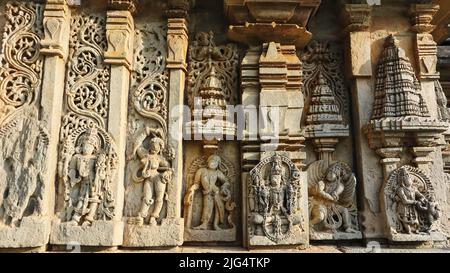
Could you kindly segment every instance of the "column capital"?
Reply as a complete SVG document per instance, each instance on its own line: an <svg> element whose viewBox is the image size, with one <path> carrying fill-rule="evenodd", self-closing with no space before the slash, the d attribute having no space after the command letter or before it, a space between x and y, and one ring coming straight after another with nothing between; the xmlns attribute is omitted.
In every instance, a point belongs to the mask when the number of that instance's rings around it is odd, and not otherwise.
<svg viewBox="0 0 450 273"><path fill-rule="evenodd" d="M188 46L188 36L187 23L186 19L182 18L169 18L167 26L168 26L167 35L168 54L167 59L167 68L172 69L181 69L185 72L187 66L186 61Z"/></svg>
<svg viewBox="0 0 450 273"><path fill-rule="evenodd" d="M140 0L108 0L108 9L111 10L117 10L128 11L132 13L133 13L136 11L136 7L139 1Z"/></svg>
<svg viewBox="0 0 450 273"><path fill-rule="evenodd" d="M370 28L372 16L372 6L365 4L345 4L342 12L341 17L343 21L344 27L344 33L368 31Z"/></svg>
<svg viewBox="0 0 450 273"><path fill-rule="evenodd" d="M105 63L117 65L125 65L130 71L132 66L133 52L134 22L130 10L108 10L107 13L106 34L108 43L108 49L105 53Z"/></svg>
<svg viewBox="0 0 450 273"><path fill-rule="evenodd" d="M412 4L410 9L411 21L412 25L411 30L417 33L430 33L437 27L431 23L434 16L439 10L439 5L433 4Z"/></svg>
<svg viewBox="0 0 450 273"><path fill-rule="evenodd" d="M45 7L44 14L43 22L44 28L44 38L41 42L41 53L48 56L58 56L64 59L67 57L70 31L70 10L66 1L67 0L47 0Z"/></svg>
<svg viewBox="0 0 450 273"><path fill-rule="evenodd" d="M166 14L167 18L187 18L190 6L188 0L168 0L168 7L166 11Z"/></svg>

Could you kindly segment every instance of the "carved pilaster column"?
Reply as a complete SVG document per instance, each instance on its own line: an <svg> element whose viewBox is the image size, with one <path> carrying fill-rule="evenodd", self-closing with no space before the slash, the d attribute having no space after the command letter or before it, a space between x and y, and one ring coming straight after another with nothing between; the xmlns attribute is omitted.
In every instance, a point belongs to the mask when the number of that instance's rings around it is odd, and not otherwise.
<svg viewBox="0 0 450 273"><path fill-rule="evenodd" d="M184 221L181 215L181 197L183 181L183 136L182 136L184 120L183 118L184 95L186 72L186 63L188 43L187 16L189 5L187 1L173 0L169 2L169 8L167 12L167 68L169 72L169 85L168 98L169 102L168 106L169 114L168 126L169 130L168 143L170 147L174 150L174 158L172 161L172 167L174 171L173 180L174 185L168 191L168 197L171 203L167 210L167 217L177 224L177 230L171 235L174 239L173 245L180 245L183 243Z"/></svg>
<svg viewBox="0 0 450 273"><path fill-rule="evenodd" d="M384 192L386 187L389 176L398 166L398 162L400 162L400 155L403 149L399 147L387 147L383 148L380 148L375 151L382 158L380 162L383 168L383 186L381 187L379 192L377 192L380 199L380 208L382 211L386 211L386 205ZM384 219L385 224L388 222L387 215L383 213L378 216L385 218ZM389 234L389 231L384 228L384 232L386 236ZM382 223L384 221L378 221Z"/></svg>
<svg viewBox="0 0 450 273"><path fill-rule="evenodd" d="M422 86L423 93L429 107L431 116L438 117L437 108L438 110L435 91L435 81L439 80L439 73L436 69L437 61L437 45L431 33L435 28L436 26L431 24L433 17L439 9L439 5L429 4L413 4L410 9L412 26L411 29L415 34L415 44L414 42L416 59L418 70L417 74Z"/></svg>
<svg viewBox="0 0 450 273"><path fill-rule="evenodd" d="M105 63L111 65L110 95L109 108L108 130L115 142L117 148L118 162L117 170L112 178L114 190L116 194L115 204L115 221L121 221L124 201L124 174L126 162L125 154L127 138L127 130L128 98L130 82L130 72L133 56L134 21L132 15L134 8L133 1L120 1L110 0L107 13L106 30L106 36L108 43L108 48L105 54ZM123 236L118 234L116 236Z"/></svg>
<svg viewBox="0 0 450 273"><path fill-rule="evenodd" d="M320 1L262 1L224 0L225 12L229 20L228 35L230 39L250 46L242 62L241 76L242 98L245 119L242 146L242 162L243 202L245 211L243 215L244 231L244 241L248 247L275 245L308 245L309 239L307 204L307 184L303 161L307 157L303 149L305 140L299 123L303 110L302 75L301 62L296 53L310 41L312 35L306 28L308 22L320 5ZM297 190L301 196L299 200L299 213L303 218L299 220L301 228L291 231L276 211L270 214L270 218L258 218L257 200L263 192L257 193L252 183L259 183L255 177L250 177L250 173L256 174L255 167L266 164L274 154L283 155L299 169L298 178L301 184ZM265 227L271 225L279 225L280 230L278 236L272 237L267 230L263 232L261 225ZM294 233L281 239L281 233L286 231ZM278 190L283 190L281 185Z"/></svg>
<svg viewBox="0 0 450 273"><path fill-rule="evenodd" d="M49 215L53 214L55 203L55 186L54 180L57 170L58 151L59 133L61 125L61 120L64 92L65 68L65 64L68 52L70 29L70 11L65 0L47 0L43 20L45 37L41 42L41 53L45 55L42 89L42 96L41 103L43 120L49 133L49 146L47 154L45 181L52 182L46 184L46 188L45 195L43 199L47 201Z"/></svg>
<svg viewBox="0 0 450 273"><path fill-rule="evenodd" d="M362 186L363 195L367 201L362 205L363 225L371 226L371 228L366 228L364 232L366 237L371 238L379 237L383 232L382 224L378 224L377 215L381 212L379 200L379 193L381 189L383 178L380 174L378 160L376 156L370 148L366 137L363 133L362 129L365 124L369 122L371 111L366 107L372 104L373 100L372 79L371 36L370 32L372 7L366 4L348 4L343 6L342 19L344 23L344 29L343 33L345 45L346 70L347 76L351 83L351 95L353 111L353 120L355 135L355 142L357 175L358 181Z"/></svg>
<svg viewBox="0 0 450 273"><path fill-rule="evenodd" d="M55 194L54 182L61 111L64 81L64 60L66 56L68 44L68 22L70 14L64 1L49 0L46 5L32 1L8 1L5 6L3 37L0 52L0 139L0 205L0 248L41 247L47 245L51 229L51 221L54 214Z"/></svg>

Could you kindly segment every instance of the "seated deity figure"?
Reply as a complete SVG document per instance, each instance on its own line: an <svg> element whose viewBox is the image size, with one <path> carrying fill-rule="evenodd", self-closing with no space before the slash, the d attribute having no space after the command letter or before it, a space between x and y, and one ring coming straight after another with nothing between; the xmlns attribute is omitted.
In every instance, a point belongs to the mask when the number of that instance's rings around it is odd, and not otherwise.
<svg viewBox="0 0 450 273"><path fill-rule="evenodd" d="M213 218L213 230L220 230L220 224L225 222L225 205L224 201L231 193L229 188L230 184L229 180L223 172L219 168L222 159L217 155L211 155L207 160L207 167L204 167L197 170L194 177L194 181L192 185L188 190L185 200L185 204L190 205L193 200L193 198L195 191L201 188L203 196L203 204L201 218L201 223L199 226L193 227L193 229L204 230L208 229L209 222Z"/></svg>
<svg viewBox="0 0 450 273"><path fill-rule="evenodd" d="M151 213L150 214L150 225L155 226L157 223L156 219L160 218L160 216L166 194L167 185L172 179L172 172L169 161L162 155L165 145L163 139L157 136L162 134L162 130L147 127L144 132L143 137L139 137L133 152L137 154L140 160L141 177L134 176L134 182L143 182L143 189L142 202L137 216L129 219L129 224L135 224L142 225L149 212L151 206L154 205ZM150 139L148 152L142 145L142 141L151 134L155 134L155 136Z"/></svg>

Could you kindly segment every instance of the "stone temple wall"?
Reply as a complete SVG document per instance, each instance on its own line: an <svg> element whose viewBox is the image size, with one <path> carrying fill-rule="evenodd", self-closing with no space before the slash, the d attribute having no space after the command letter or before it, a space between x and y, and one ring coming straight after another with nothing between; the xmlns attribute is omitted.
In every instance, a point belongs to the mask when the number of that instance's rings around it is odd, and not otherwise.
<svg viewBox="0 0 450 273"><path fill-rule="evenodd" d="M437 44L434 40L434 17L440 5L425 1L385 1L377 7L362 1L306 0L291 1L233 0L103 0L93 1L45 0L7 0L0 3L0 203L0 250L57 247L76 244L87 247L122 247L128 249L146 249L186 245L241 246L248 248L306 248L313 244L362 243L375 240L401 245L446 244L450 233L450 188L448 164L450 110L437 66Z"/></svg>

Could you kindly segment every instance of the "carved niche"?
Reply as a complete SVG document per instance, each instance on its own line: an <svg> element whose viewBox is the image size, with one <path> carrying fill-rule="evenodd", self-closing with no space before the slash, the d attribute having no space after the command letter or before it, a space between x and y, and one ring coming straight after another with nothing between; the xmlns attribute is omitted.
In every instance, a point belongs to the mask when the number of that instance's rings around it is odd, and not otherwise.
<svg viewBox="0 0 450 273"><path fill-rule="evenodd" d="M248 221L247 226L250 246L267 245L280 245L303 244L304 240L303 236L308 236L305 220L305 209L302 205L301 180L301 173L291 160L287 156L276 154L262 159L251 171L248 186Z"/></svg>
<svg viewBox="0 0 450 273"><path fill-rule="evenodd" d="M166 71L166 30L164 24L153 23L140 25L135 32L134 67L132 75L130 98L130 107L128 128L127 165L125 213L128 224L137 226L148 225L152 226L161 225L161 221L165 218L168 203L167 192L172 185L173 171L171 167L171 161L173 157L173 152L168 145L167 121L168 87L168 79Z"/></svg>
<svg viewBox="0 0 450 273"><path fill-rule="evenodd" d="M215 46L213 33L200 32L196 35L192 46L189 47L188 102L193 114L193 120L187 124L187 132L191 133L196 136L195 140L199 140L207 138L215 138L217 141L225 139L227 135L233 137L236 135L236 124L228 119L229 113L227 109L227 105L234 105L236 98L236 94L238 79L237 69L238 65L238 52L236 46L232 44L220 46Z"/></svg>
<svg viewBox="0 0 450 273"><path fill-rule="evenodd" d="M75 226L81 225L89 226L95 221L111 221L115 214L114 199L114 194L111 183L111 177L117 166L117 156L114 141L107 131L107 118L108 120L110 67L104 64L103 53L107 48L105 33L105 20L103 16L81 14L71 17L71 33L69 43L70 53L68 58L65 93L65 114L63 118L60 139L60 160L58 165L59 185L59 193L63 201L61 215L62 221Z"/></svg>
<svg viewBox="0 0 450 273"><path fill-rule="evenodd" d="M355 190L357 182L351 168L348 164L341 162L334 162L330 163L324 160L319 160L312 163L308 166L308 189L310 217L310 233L312 239L352 239L361 238L361 234L359 230Z"/></svg>
<svg viewBox="0 0 450 273"><path fill-rule="evenodd" d="M342 59L336 49L327 41L319 41L313 40L303 51L301 57L302 61L303 83L303 88L305 100L305 109L308 109L314 92L313 92L319 82L320 78L329 88L331 90L334 102L337 106L338 113L342 118L341 123L348 124L348 110L347 89L344 80Z"/></svg>
<svg viewBox="0 0 450 273"><path fill-rule="evenodd" d="M217 154L213 154L208 157L203 156L193 161L188 170L187 177L187 186L184 201L185 237L185 241L234 241L236 238L236 230L234 213L236 206L234 202L234 183L237 175L233 164L223 157Z"/></svg>
<svg viewBox="0 0 450 273"><path fill-rule="evenodd" d="M423 172L417 168L407 165L405 165L393 171L390 175L384 190L384 195L386 207L386 213L392 236L397 234L418 235L428 235L438 230L438 221L440 217L440 210L435 198L434 188L428 176Z"/></svg>
<svg viewBox="0 0 450 273"><path fill-rule="evenodd" d="M0 209L0 226L5 225L16 227L20 225L22 220L29 216L41 216L43 212L43 197L45 185L44 177L46 157L48 145L48 133L39 117L39 102L43 61L40 51L40 41L43 36L42 20L43 14L43 6L32 2L24 2L12 1L7 3L5 13L6 22L4 30L0 58Z"/></svg>

